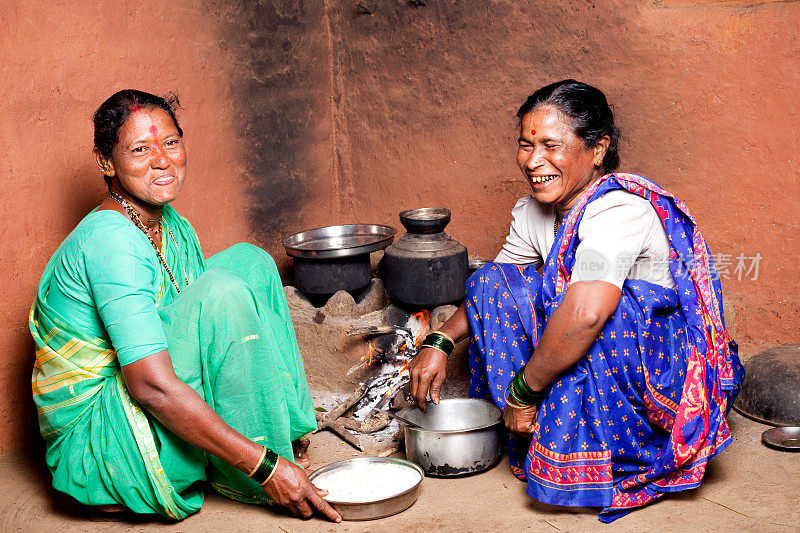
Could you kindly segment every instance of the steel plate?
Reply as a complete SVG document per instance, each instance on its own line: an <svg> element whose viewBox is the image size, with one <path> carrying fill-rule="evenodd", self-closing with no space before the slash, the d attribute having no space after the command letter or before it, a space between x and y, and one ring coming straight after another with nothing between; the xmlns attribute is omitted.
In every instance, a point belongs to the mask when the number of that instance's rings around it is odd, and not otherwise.
<svg viewBox="0 0 800 533"><path fill-rule="evenodd" d="M383 249L391 243L396 233L396 229L389 226L373 224L352 224L321 227L301 232L285 238L282 241L287 254L294 257L322 259L348 257L364 254Z"/></svg>
<svg viewBox="0 0 800 533"><path fill-rule="evenodd" d="M309 480L312 481L330 472L342 469L361 468L369 468L369 464L380 463L390 463L408 468L419 474L419 480L415 485L392 496L370 502L354 502L338 501L325 498L340 514L344 520L371 520L393 515L403 511L415 503L419 493L420 485L424 478L424 472L419 466L407 460L397 458L361 457L332 463L321 468L309 475Z"/></svg>

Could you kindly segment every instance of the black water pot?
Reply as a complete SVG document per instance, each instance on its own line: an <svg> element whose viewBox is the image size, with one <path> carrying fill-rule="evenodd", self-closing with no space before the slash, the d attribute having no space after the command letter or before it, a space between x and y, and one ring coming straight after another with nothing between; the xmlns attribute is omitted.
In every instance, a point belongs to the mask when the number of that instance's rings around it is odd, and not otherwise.
<svg viewBox="0 0 800 533"><path fill-rule="evenodd" d="M339 290L345 290L349 291L360 289L368 285L371 279L370 258L368 253L350 257L318 259L309 259L297 257L293 257L293 267L295 282L298 289L306 295L330 295Z"/></svg>
<svg viewBox="0 0 800 533"><path fill-rule="evenodd" d="M371 281L370 253L385 247L392 241L396 232L394 227L372 224L352 224L320 227L300 232L282 240L287 254L293 258L293 268L296 287L307 296L329 296L340 290L352 291L366 287Z"/></svg>
<svg viewBox="0 0 800 533"><path fill-rule="evenodd" d="M468 275L468 259L467 248L443 231L451 219L451 211L440 206L403 211L400 215L400 221L408 232L386 248L382 264L382 273L387 291L390 297L400 303L412 306L429 308L450 303L455 303L464 298L466 282Z"/></svg>

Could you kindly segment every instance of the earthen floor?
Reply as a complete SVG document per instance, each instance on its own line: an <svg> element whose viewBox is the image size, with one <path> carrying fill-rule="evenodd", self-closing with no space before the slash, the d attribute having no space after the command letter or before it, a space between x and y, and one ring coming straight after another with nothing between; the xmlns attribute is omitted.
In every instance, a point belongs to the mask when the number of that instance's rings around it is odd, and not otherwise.
<svg viewBox="0 0 800 533"><path fill-rule="evenodd" d="M479 475L456 479L425 478L418 502L400 515L369 522L345 522L338 525L315 518L305 521L266 508L252 507L209 494L202 511L177 524L148 520L103 522L90 520L85 510L75 508L50 488L48 474L28 454L17 452L0 456L0 532L136 532L162 531L166 532L267 531L299 533L306 532L383 532L443 530L467 532L553 531L800 531L800 453L782 452L763 447L759 436L767 427L731 412L730 419L734 440L730 447L711 463L701 488L674 495L608 525L598 522L596 510L559 508L536 503L524 494L523 485L511 476L506 458L494 469ZM352 449L330 433L322 432L312 438L310 453L313 468L354 455Z"/></svg>

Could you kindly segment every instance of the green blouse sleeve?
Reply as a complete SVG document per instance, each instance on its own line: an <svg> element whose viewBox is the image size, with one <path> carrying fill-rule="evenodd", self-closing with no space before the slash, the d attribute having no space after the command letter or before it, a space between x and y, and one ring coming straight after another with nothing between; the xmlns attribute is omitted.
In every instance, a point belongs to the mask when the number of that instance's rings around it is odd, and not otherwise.
<svg viewBox="0 0 800 533"><path fill-rule="evenodd" d="M108 223L96 229L83 245L84 261L88 281L97 310L116 352L121 365L129 364L153 354L167 349L166 339L156 306L156 292L161 281L160 266L151 245L139 231L125 219L109 214Z"/></svg>

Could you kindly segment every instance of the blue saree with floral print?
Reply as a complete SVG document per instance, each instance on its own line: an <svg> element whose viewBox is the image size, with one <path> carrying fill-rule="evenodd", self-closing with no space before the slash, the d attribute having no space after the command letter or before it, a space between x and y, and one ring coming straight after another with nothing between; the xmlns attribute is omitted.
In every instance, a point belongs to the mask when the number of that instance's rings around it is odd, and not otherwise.
<svg viewBox="0 0 800 533"><path fill-rule="evenodd" d="M501 409L505 408L505 390L512 377L530 358L551 316L564 297L575 261L579 226L587 205L610 190L624 189L649 201L659 216L670 243L669 268L677 287L670 289L641 280L625 280L619 305L586 355L552 384L538 411L533 437L508 436L512 472L527 483L527 493L541 502L560 505L601 507L600 520L607 523L668 493L699 487L708 461L732 441L726 417L744 376L735 345L725 329L720 285L708 247L685 204L644 177L632 174L608 174L591 186L565 218L539 276L534 266L488 263L468 280L466 302L472 335L470 344L471 396L492 399Z"/></svg>

